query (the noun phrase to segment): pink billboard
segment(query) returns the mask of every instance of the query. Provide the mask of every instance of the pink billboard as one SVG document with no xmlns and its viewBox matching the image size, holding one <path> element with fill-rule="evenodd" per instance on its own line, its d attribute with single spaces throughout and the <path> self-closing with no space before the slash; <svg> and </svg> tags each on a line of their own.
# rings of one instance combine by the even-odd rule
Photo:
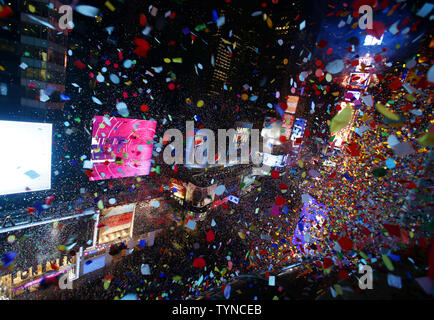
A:
<svg viewBox="0 0 434 320">
<path fill-rule="evenodd" d="M 93 121 L 92 142 L 91 159 L 93 171 L 89 181 L 136 176 L 147 175 L 150 173 L 153 145 L 152 141 L 156 130 L 156 121 L 98 116 L 94 116 Z"/>
</svg>

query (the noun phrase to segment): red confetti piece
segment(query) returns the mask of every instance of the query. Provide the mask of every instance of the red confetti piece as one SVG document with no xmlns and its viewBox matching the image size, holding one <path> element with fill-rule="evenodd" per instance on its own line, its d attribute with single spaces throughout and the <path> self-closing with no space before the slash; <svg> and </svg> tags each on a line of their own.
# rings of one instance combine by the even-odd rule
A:
<svg viewBox="0 0 434 320">
<path fill-rule="evenodd" d="M 338 240 L 339 246 L 343 249 L 341 250 L 347 251 L 351 250 L 353 247 L 353 242 L 349 239 L 346 237 L 345 237 Z"/>
<path fill-rule="evenodd" d="M 147 19 L 145 15 L 145 14 L 142 13 L 140 16 L 140 18 L 139 22 L 141 26 L 145 26 L 147 23 Z"/>
<path fill-rule="evenodd" d="M 193 262 L 193 267 L 196 268 L 204 268 L 206 265 L 206 263 L 204 259 L 199 257 L 200 258 L 195 258 Z"/>
<path fill-rule="evenodd" d="M 74 63 L 75 66 L 81 69 L 83 69 L 87 66 L 79 60 L 76 60 Z"/>
<path fill-rule="evenodd" d="M 275 200 L 276 205 L 281 206 L 283 206 L 285 203 L 285 198 L 281 196 L 277 196 Z"/>
<path fill-rule="evenodd" d="M 327 45 L 329 42 L 324 40 L 320 40 L 318 44 L 317 45 L 318 47 L 324 49 Z"/>
<path fill-rule="evenodd" d="M 385 26 L 382 22 L 377 21 L 373 21 L 372 25 L 373 29 L 366 29 L 366 33 L 378 39 L 382 39 L 381 38 L 385 32 L 386 27 Z"/>
<path fill-rule="evenodd" d="M 0 18 L 6 18 L 12 15 L 13 13 L 13 11 L 9 6 L 5 5 L 6 6 L 2 6 L 0 10 Z"/>
<path fill-rule="evenodd" d="M 349 275 L 348 272 L 342 269 L 340 271 L 339 269 L 338 276 L 338 277 L 344 280 L 345 280 L 349 279 Z"/>
<path fill-rule="evenodd" d="M 391 90 L 394 91 L 398 89 L 402 86 L 402 82 L 398 79 L 396 79 L 390 83 L 388 84 L 390 85 L 388 85 Z"/>
<path fill-rule="evenodd" d="M 215 240 L 215 236 L 213 231 L 211 230 L 209 230 L 206 235 L 206 238 L 207 242 L 213 242 L 211 241 Z"/>
<path fill-rule="evenodd" d="M 325 257 L 323 261 L 323 265 L 324 269 L 326 269 L 330 268 L 333 264 L 333 260 L 327 257 Z"/>
<path fill-rule="evenodd" d="M 400 227 L 396 225 L 387 224 L 383 224 L 383 226 L 391 236 L 396 236 L 400 237 L 401 236 Z"/>
<path fill-rule="evenodd" d="M 276 179 L 277 178 L 280 176 L 279 172 L 278 172 L 274 170 L 270 172 L 272 173 L 271 174 L 272 178 Z"/>
</svg>

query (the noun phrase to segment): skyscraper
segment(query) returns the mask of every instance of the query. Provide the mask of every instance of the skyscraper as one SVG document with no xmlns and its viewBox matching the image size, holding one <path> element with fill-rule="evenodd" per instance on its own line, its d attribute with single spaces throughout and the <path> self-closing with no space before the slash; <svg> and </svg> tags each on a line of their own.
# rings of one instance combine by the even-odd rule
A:
<svg viewBox="0 0 434 320">
<path fill-rule="evenodd" d="M 52 109 L 61 110 L 67 97 L 61 96 L 65 91 L 65 85 L 67 54 L 67 37 L 68 31 L 59 29 L 58 22 L 60 15 L 57 9 L 63 4 L 56 0 L 31 0 L 21 0 L 11 3 L 3 3 L 2 8 L 7 10 L 8 15 L 0 20 L 0 82 L 1 92 L 0 96 L 1 112 L 44 109 L 45 110 Z"/>
</svg>

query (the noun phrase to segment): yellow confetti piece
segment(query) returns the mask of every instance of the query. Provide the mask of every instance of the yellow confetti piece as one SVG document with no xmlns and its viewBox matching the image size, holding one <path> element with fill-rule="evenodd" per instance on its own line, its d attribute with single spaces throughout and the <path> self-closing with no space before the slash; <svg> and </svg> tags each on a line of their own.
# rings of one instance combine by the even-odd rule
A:
<svg viewBox="0 0 434 320">
<path fill-rule="evenodd" d="M 0 69 L 1 71 L 5 71 L 5 68 L 1 65 L 0 64 Z"/>
<path fill-rule="evenodd" d="M 426 146 L 430 146 L 434 144 L 434 134 L 430 132 L 421 137 L 422 138 L 417 139 L 418 143 L 423 145 Z"/>
<path fill-rule="evenodd" d="M 164 62 L 166 63 L 170 63 L 171 61 L 172 60 L 168 58 L 164 58 Z"/>
<path fill-rule="evenodd" d="M 268 17 L 267 18 L 266 23 L 267 21 L 267 26 L 270 28 L 272 28 L 273 24 L 271 19 Z"/>
<path fill-rule="evenodd" d="M 105 4 L 106 7 L 113 12 L 115 11 L 115 7 L 112 5 L 110 1 L 106 1 Z"/>
<path fill-rule="evenodd" d="M 340 285 L 339 284 L 335 284 L 334 287 L 335 290 L 338 295 L 343 295 L 343 291 Z"/>
<path fill-rule="evenodd" d="M 346 107 L 333 118 L 330 124 L 330 131 L 332 134 L 337 132 L 347 126 L 351 119 L 353 114 L 353 110 L 349 104 L 347 104 Z"/>
<path fill-rule="evenodd" d="M 30 4 L 29 3 L 28 9 L 29 7 L 29 11 L 32 13 L 35 13 L 36 8 L 34 7 L 36 6 L 34 6 Z"/>
<path fill-rule="evenodd" d="M 197 107 L 203 107 L 204 105 L 204 101 L 203 100 L 199 100 L 197 103 Z"/>
<path fill-rule="evenodd" d="M 378 112 L 379 112 L 389 119 L 394 121 L 398 121 L 399 119 L 399 115 L 396 114 L 387 108 L 382 104 L 381 103 L 377 103 L 375 106 Z"/>
<path fill-rule="evenodd" d="M 303 168 L 304 165 L 302 160 L 298 160 L 298 164 L 300 168 Z"/>
</svg>

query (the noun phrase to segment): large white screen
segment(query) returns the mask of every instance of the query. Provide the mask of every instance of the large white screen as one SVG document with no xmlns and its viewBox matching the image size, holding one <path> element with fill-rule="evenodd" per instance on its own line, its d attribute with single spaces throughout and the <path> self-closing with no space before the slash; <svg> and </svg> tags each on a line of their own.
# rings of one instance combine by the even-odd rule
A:
<svg viewBox="0 0 434 320">
<path fill-rule="evenodd" d="M 9 121 L 0 121 L 0 195 L 46 190 L 51 188 L 51 163 L 52 141 L 52 124 Z"/>
</svg>

